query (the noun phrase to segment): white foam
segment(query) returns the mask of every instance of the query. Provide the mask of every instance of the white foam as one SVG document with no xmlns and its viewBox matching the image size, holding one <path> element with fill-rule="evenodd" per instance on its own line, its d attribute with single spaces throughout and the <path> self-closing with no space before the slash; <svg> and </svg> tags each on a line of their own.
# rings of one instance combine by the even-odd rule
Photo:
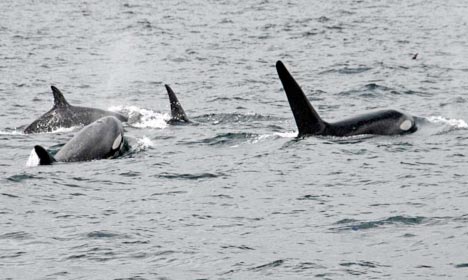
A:
<svg viewBox="0 0 468 280">
<path fill-rule="evenodd" d="M 441 116 L 432 116 L 427 118 L 430 122 L 439 124 L 443 124 L 451 126 L 458 128 L 468 128 L 468 125 L 464 120 L 460 119 L 451 119 L 445 118 Z"/>
<path fill-rule="evenodd" d="M 67 128 L 63 127 L 59 127 L 49 132 L 45 132 L 48 133 L 56 133 L 71 132 L 75 130 L 77 128 L 82 126 L 74 126 L 72 127 Z"/>
<path fill-rule="evenodd" d="M 1 131 L 0 129 L 0 135 L 20 135 L 25 133 L 22 131 L 15 130 L 13 131 Z"/>
<path fill-rule="evenodd" d="M 27 167 L 31 167 L 38 166 L 40 161 L 40 160 L 34 148 L 33 148 L 27 161 L 26 164 Z"/>
<path fill-rule="evenodd" d="M 122 112 L 128 114 L 129 118 L 129 125 L 140 128 L 164 128 L 168 126 L 167 122 L 170 118 L 169 114 L 158 113 L 151 110 L 140 108 L 136 106 L 111 106 L 108 110 L 116 112 Z"/>
<path fill-rule="evenodd" d="M 292 131 L 294 132 L 289 132 L 275 133 L 273 134 L 284 138 L 294 138 L 298 136 L 298 132 Z"/>
<path fill-rule="evenodd" d="M 144 135 L 141 139 L 137 139 L 137 145 L 142 148 L 144 149 L 155 146 L 154 145 L 154 144 L 151 140 L 151 139 L 145 136 Z"/>
<path fill-rule="evenodd" d="M 260 135 L 254 138 L 251 142 L 251 143 L 255 144 L 264 140 L 271 137 L 273 135 L 264 134 L 266 135 Z"/>
</svg>

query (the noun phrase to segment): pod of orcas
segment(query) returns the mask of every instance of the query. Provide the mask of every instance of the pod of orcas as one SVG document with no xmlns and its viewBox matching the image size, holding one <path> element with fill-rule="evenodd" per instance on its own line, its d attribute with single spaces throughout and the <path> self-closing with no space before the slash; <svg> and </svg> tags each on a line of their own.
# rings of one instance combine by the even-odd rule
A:
<svg viewBox="0 0 468 280">
<path fill-rule="evenodd" d="M 35 146 L 27 165 L 33 166 L 38 165 L 50 165 L 56 162 L 72 162 L 114 158 L 123 154 L 129 148 L 124 137 L 124 131 L 122 123 L 128 121 L 128 117 L 114 112 L 93 108 L 72 106 L 65 99 L 62 93 L 56 87 L 51 86 L 54 97 L 54 104 L 53 108 L 25 128 L 24 133 L 30 133 L 47 132 L 52 131 L 58 128 L 68 128 L 81 125 L 86 125 L 80 131 L 59 150 L 55 156 L 51 155 L 46 149 L 38 145 Z M 168 93 L 171 109 L 171 117 L 168 123 L 173 124 L 190 122 L 176 95 L 169 85 L 165 85 Z"/>
<path fill-rule="evenodd" d="M 85 126 L 53 156 L 44 148 L 38 145 L 34 147 L 30 159 L 34 165 L 48 165 L 58 162 L 73 162 L 112 158 L 122 155 L 128 147 L 124 137 L 124 130 L 121 122 L 128 122 L 128 117 L 118 113 L 94 108 L 73 106 L 68 103 L 60 90 L 53 86 L 51 86 L 54 98 L 54 104 L 53 108 L 26 127 L 23 132 L 27 134 L 34 133 L 49 132 L 59 128 L 67 128 L 81 125 Z M 381 110 L 360 115 L 336 122 L 327 122 L 322 120 L 309 101 L 299 85 L 281 61 L 277 61 L 276 68 L 294 117 L 298 130 L 298 137 L 311 136 L 333 136 L 342 137 L 366 134 L 377 135 L 399 135 L 411 133 L 417 131 L 416 117 L 407 114 L 396 110 Z M 169 85 L 165 85 L 171 106 L 171 117 L 168 123 L 173 124 L 190 122 L 176 95 Z"/>
</svg>

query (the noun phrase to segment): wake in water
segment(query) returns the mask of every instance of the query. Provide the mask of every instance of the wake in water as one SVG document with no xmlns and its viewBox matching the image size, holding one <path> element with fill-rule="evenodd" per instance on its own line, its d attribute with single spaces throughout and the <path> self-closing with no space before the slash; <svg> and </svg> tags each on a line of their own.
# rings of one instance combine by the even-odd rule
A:
<svg viewBox="0 0 468 280">
<path fill-rule="evenodd" d="M 431 133 L 437 135 L 444 134 L 449 132 L 468 129 L 468 124 L 462 119 L 452 119 L 441 116 L 428 116 L 430 117 L 418 119 L 419 123 L 421 123 L 424 128 L 430 129 Z"/>
<path fill-rule="evenodd" d="M 460 119 L 450 119 L 440 116 L 431 116 L 426 119 L 429 121 L 436 124 L 441 124 L 455 128 L 464 129 L 468 128 L 468 125 L 464 120 Z"/>
</svg>

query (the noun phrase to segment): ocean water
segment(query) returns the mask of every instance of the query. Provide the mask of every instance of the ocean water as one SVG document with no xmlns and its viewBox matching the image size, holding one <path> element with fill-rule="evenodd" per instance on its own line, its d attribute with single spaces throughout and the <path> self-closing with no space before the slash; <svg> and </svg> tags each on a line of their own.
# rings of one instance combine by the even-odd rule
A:
<svg viewBox="0 0 468 280">
<path fill-rule="evenodd" d="M 468 95 L 468 4 L 463 1 L 281 1 L 273 0 L 251 1 L 42 1 L 0 1 L 0 279 L 458 279 L 466 279 L 468 272 L 468 153 Z M 119 159 L 30 167 L 26 166 L 32 147 L 38 144 L 56 151 L 80 129 L 59 129 L 52 133 L 24 135 L 22 129 L 53 106 L 50 84 L 59 87 L 71 104 L 113 110 L 139 117 L 124 126 L 131 150 Z M 274 66 L 277 60 L 284 61 L 324 120 L 337 120 L 375 109 L 392 107 L 425 119 L 415 134 L 401 136 L 361 136 L 344 138 L 322 137 L 296 138 L 297 129 Z M 164 85 L 170 83 L 193 123 L 186 125 L 167 125 L 170 110 Z"/>
</svg>

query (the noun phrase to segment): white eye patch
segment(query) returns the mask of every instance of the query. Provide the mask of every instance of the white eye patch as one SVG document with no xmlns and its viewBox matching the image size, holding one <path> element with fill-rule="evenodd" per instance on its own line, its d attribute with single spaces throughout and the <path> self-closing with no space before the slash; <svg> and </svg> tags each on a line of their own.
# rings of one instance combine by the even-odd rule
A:
<svg viewBox="0 0 468 280">
<path fill-rule="evenodd" d="M 410 120 L 407 120 L 403 121 L 400 125 L 400 129 L 404 131 L 405 131 L 409 130 L 412 126 L 412 122 Z"/>
<path fill-rule="evenodd" d="M 112 147 L 113 150 L 115 150 L 119 148 L 122 142 L 122 136 L 120 133 L 114 141 Z"/>
</svg>

